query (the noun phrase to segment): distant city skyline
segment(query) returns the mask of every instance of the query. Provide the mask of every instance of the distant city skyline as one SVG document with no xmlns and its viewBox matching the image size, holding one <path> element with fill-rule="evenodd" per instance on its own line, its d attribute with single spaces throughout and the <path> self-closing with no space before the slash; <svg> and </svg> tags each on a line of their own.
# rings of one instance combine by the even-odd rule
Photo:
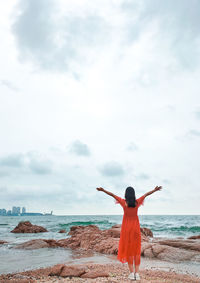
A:
<svg viewBox="0 0 200 283">
<path fill-rule="evenodd" d="M 12 210 L 9 210 L 8 208 L 8 210 L 4 208 L 0 208 L 0 215 L 18 215 L 26 213 L 26 208 L 23 206 L 21 211 L 21 207 L 13 206 L 12 205 Z"/>
<path fill-rule="evenodd" d="M 48 213 L 32 212 L 26 212 L 26 207 L 22 207 L 22 210 L 21 207 L 18 207 L 14 206 L 13 205 L 12 210 L 7 210 L 4 208 L 0 208 L 0 216 L 26 216 L 31 215 L 29 216 L 34 215 L 53 215 L 53 211 L 50 212 L 52 213 Z"/>
</svg>

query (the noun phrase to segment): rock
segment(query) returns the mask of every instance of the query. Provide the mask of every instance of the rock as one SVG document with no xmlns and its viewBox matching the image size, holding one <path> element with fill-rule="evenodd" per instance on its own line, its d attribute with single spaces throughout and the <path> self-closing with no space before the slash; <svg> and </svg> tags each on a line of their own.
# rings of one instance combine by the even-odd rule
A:
<svg viewBox="0 0 200 283">
<path fill-rule="evenodd" d="M 116 224 L 111 227 L 113 228 L 121 228 L 121 224 Z"/>
<path fill-rule="evenodd" d="M 178 239 L 168 239 L 166 240 L 162 240 L 157 242 L 160 244 L 174 247 L 179 248 L 190 250 L 199 251 L 200 253 L 200 242 L 199 240 L 185 239 L 187 240 L 183 239 L 184 240 Z"/>
<path fill-rule="evenodd" d="M 109 229 L 102 231 L 96 226 L 94 225 L 90 225 L 86 226 L 72 226 L 70 230 L 69 234 L 72 238 L 66 239 L 64 243 L 62 239 L 58 242 L 63 245 L 64 244 L 73 249 L 77 248 L 81 248 L 87 250 L 91 250 L 102 253 L 109 254 L 117 254 L 118 250 L 118 244 L 119 242 L 121 225 L 115 225 L 110 229 Z M 142 235 L 142 241 L 148 241 L 148 237 L 143 234 Z"/>
<path fill-rule="evenodd" d="M 52 276 L 59 276 L 61 272 L 65 265 L 63 264 L 58 264 L 52 267 L 49 274 L 47 275 Z"/>
<path fill-rule="evenodd" d="M 195 235 L 197 236 L 191 236 L 187 239 L 200 239 L 200 235 Z"/>
<path fill-rule="evenodd" d="M 98 252 L 109 254 L 117 254 L 118 248 L 119 239 L 120 235 L 119 228 L 113 228 L 103 231 L 100 230 L 97 226 L 93 225 L 89 225 L 87 226 L 72 226 L 70 230 L 69 235 L 71 235 L 71 238 L 67 239 L 67 246 L 73 249 L 74 248 L 81 248 L 87 250 L 92 250 Z"/>
<path fill-rule="evenodd" d="M 52 248 L 59 247 L 58 241 L 57 241 L 53 239 L 43 239 L 48 245 L 49 248 Z"/>
<path fill-rule="evenodd" d="M 121 227 L 113 227 L 115 228 L 111 227 L 113 228 L 103 231 L 105 233 L 103 234 L 114 238 L 120 238 Z"/>
<path fill-rule="evenodd" d="M 15 233 L 33 233 L 48 232 L 45 228 L 41 226 L 33 225 L 28 221 L 24 221 L 26 222 L 19 222 L 19 224 L 10 232 Z"/>
<path fill-rule="evenodd" d="M 75 249 L 80 248 L 87 251 L 91 251 L 90 250 L 106 254 L 113 254 L 117 255 L 120 236 L 120 225 L 116 225 L 110 229 L 104 230 L 105 231 L 100 230 L 97 226 L 93 225 L 86 226 L 72 226 L 69 233 L 72 237 L 55 241 L 57 240 L 35 239 L 18 245 L 14 248 L 27 249 L 36 249 L 50 247 L 59 247 Z M 148 237 L 142 234 L 142 241 L 148 242 Z"/>
<path fill-rule="evenodd" d="M 81 274 L 81 278 L 90 278 L 92 279 L 100 277 L 109 277 L 109 274 L 108 273 L 104 271 L 100 271 L 96 270 L 97 271 L 93 270 L 91 270 L 87 272 L 82 275 Z"/>
<path fill-rule="evenodd" d="M 153 234 L 151 230 L 147 228 L 143 227 L 144 228 L 140 228 L 141 232 L 144 236 L 151 237 L 153 237 Z"/>
<path fill-rule="evenodd" d="M 172 240 L 165 240 L 166 241 L 150 242 L 142 242 L 141 253 L 144 257 L 152 258 L 156 258 L 162 260 L 166 260 L 174 262 L 187 261 L 193 261 L 200 262 L 200 254 L 198 250 L 188 249 L 181 248 L 184 246 L 181 242 L 183 240 L 179 240 L 180 242 L 180 247 L 169 246 L 167 245 L 168 241 L 169 241 L 170 245 Z M 164 242 L 166 244 L 161 244 Z"/>
<path fill-rule="evenodd" d="M 25 249 L 30 250 L 34 249 L 47 248 L 52 248 L 61 247 L 61 245 L 56 240 L 52 239 L 36 239 L 32 240 L 19 244 L 14 247 L 16 249 Z"/>
<path fill-rule="evenodd" d="M 44 248 L 48 248 L 49 246 L 49 244 L 43 239 L 36 239 L 32 240 L 19 244 L 14 247 L 16 249 L 21 249 L 30 250 Z"/>
<path fill-rule="evenodd" d="M 85 273 L 85 269 L 81 267 L 77 266 L 64 266 L 61 271 L 61 272 L 59 276 L 64 277 L 79 277 Z"/>
<path fill-rule="evenodd" d="M 71 238 L 66 238 L 68 239 L 62 239 L 57 241 L 57 243 L 59 247 L 64 247 L 62 248 L 68 247 L 69 243 L 69 239 Z"/>
<path fill-rule="evenodd" d="M 58 232 L 60 233 L 66 233 L 66 231 L 67 230 L 63 229 Z"/>
<path fill-rule="evenodd" d="M 0 241 L 0 245 L 7 244 L 9 242 L 1 240 Z"/>
</svg>

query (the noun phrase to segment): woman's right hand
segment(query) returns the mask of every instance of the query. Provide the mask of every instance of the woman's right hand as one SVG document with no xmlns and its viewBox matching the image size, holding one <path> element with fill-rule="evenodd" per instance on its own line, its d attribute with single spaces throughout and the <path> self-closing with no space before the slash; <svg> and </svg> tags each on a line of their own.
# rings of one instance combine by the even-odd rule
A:
<svg viewBox="0 0 200 283">
<path fill-rule="evenodd" d="M 97 188 L 95 188 L 99 191 L 103 191 L 105 190 L 101 187 Z"/>
</svg>

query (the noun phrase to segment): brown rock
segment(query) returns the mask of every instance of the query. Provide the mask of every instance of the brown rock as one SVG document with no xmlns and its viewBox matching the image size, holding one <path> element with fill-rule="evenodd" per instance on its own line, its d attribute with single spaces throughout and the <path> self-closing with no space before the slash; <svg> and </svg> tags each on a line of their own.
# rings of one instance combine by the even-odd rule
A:
<svg viewBox="0 0 200 283">
<path fill-rule="evenodd" d="M 91 270 L 87 272 L 82 275 L 81 274 L 81 278 L 90 278 L 92 279 L 100 277 L 109 277 L 109 276 L 108 272 L 95 270 Z"/>
<path fill-rule="evenodd" d="M 8 243 L 7 241 L 0 240 L 0 245 Z"/>
<path fill-rule="evenodd" d="M 65 247 L 67 246 L 63 244 L 62 246 L 59 242 L 53 239 L 35 239 L 33 240 L 32 240 L 19 244 L 14 247 L 16 249 L 27 249 L 31 250 L 33 249 L 48 248 Z M 65 241 L 65 240 L 66 239 L 62 240 Z"/>
<path fill-rule="evenodd" d="M 142 242 L 141 245 L 141 255 L 144 256 L 144 251 L 150 248 L 151 248 L 152 244 L 148 242 Z"/>
<path fill-rule="evenodd" d="M 64 247 L 62 248 L 67 247 L 68 247 L 70 242 L 69 240 L 71 239 L 69 238 L 65 239 L 62 239 L 57 241 L 59 247 Z"/>
<path fill-rule="evenodd" d="M 43 239 L 36 239 L 32 240 L 19 244 L 14 247 L 16 249 L 23 249 L 30 250 L 34 249 L 47 248 L 49 247 L 49 244 Z"/>
<path fill-rule="evenodd" d="M 47 275 L 52 276 L 58 276 L 62 273 L 61 272 L 65 265 L 63 264 L 58 264 L 54 266 L 51 268 L 51 269 L 49 274 Z"/>
<path fill-rule="evenodd" d="M 197 240 L 187 239 L 188 240 L 182 239 L 166 239 L 168 240 L 164 240 L 158 241 L 159 244 L 175 247 L 184 249 L 198 251 L 200 252 L 200 242 L 197 238 Z"/>
<path fill-rule="evenodd" d="M 64 277 L 79 277 L 85 273 L 85 269 L 81 267 L 77 266 L 64 266 L 61 271 L 61 272 L 59 276 Z"/>
<path fill-rule="evenodd" d="M 24 221 L 26 222 L 19 222 L 19 224 L 10 232 L 15 233 L 33 233 L 48 232 L 45 228 L 41 226 L 33 225 L 28 221 Z"/>
<path fill-rule="evenodd" d="M 118 244 L 119 242 L 121 225 L 116 225 L 114 226 L 110 229 L 102 231 L 96 226 L 94 225 L 90 225 L 86 226 L 72 226 L 70 230 L 69 235 L 71 235 L 71 238 L 64 240 L 66 241 L 60 240 L 59 242 L 62 246 L 65 245 L 70 248 L 74 249 L 77 248 L 81 248 L 87 250 L 91 250 L 107 254 L 117 254 L 118 250 Z M 148 241 L 148 237 L 143 234 L 142 235 L 142 241 Z"/>
<path fill-rule="evenodd" d="M 66 230 L 64 229 L 62 229 L 58 232 L 61 233 L 66 233 Z"/>
<path fill-rule="evenodd" d="M 199 251 L 185 249 L 180 247 L 180 248 L 165 245 L 161 244 L 162 240 L 158 242 L 147 242 L 143 242 L 142 245 L 141 250 L 141 254 L 145 257 L 152 258 L 156 258 L 162 260 L 166 260 L 175 262 L 186 261 L 193 261 L 200 262 L 200 255 Z"/>
<path fill-rule="evenodd" d="M 187 239 L 200 239 L 200 235 L 195 235 L 197 236 L 191 236 Z"/>
<path fill-rule="evenodd" d="M 113 228 L 121 228 L 121 224 L 116 224 L 111 227 Z"/>
<path fill-rule="evenodd" d="M 107 230 L 103 231 L 104 235 L 105 235 L 115 238 L 120 238 L 121 226 L 120 228 L 118 227 L 113 228 L 112 226 L 112 228 Z"/>
<path fill-rule="evenodd" d="M 151 230 L 147 228 L 143 227 L 145 228 L 140 228 L 141 232 L 144 236 L 151 237 L 153 237 L 153 234 Z"/>
<path fill-rule="evenodd" d="M 51 248 L 59 247 L 58 241 L 57 241 L 53 239 L 48 239 L 50 240 L 46 239 L 42 239 L 48 244 L 48 247 L 53 247 Z"/>
</svg>

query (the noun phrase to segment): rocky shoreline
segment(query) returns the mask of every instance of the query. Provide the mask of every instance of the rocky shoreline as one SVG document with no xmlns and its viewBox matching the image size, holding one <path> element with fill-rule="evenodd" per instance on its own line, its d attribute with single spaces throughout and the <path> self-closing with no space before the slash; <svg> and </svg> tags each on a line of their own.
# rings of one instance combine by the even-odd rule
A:
<svg viewBox="0 0 200 283">
<path fill-rule="evenodd" d="M 27 249 L 54 248 L 58 247 L 74 249 L 82 249 L 87 251 L 91 250 L 100 253 L 117 255 L 118 250 L 118 246 L 120 235 L 121 225 L 115 225 L 110 229 L 104 230 L 100 230 L 97 226 L 93 225 L 89 225 L 87 226 L 72 226 L 69 233 L 70 237 L 63 239 L 59 240 L 49 239 L 38 239 L 32 240 L 19 244 L 14 247 L 16 249 Z M 172 239 L 154 238 L 151 230 L 147 228 L 141 228 L 142 243 L 141 250 L 141 255 L 148 258 L 153 258 L 161 260 L 165 260 L 174 262 L 185 261 L 191 261 L 200 262 L 200 240 L 198 236 L 186 239 L 180 238 Z M 22 233 L 24 233 L 24 223 L 22 223 Z M 38 229 L 33 224 L 34 231 Z M 18 231 L 20 231 L 20 225 L 18 225 Z M 30 231 L 30 225 L 28 225 L 28 231 Z"/>
<path fill-rule="evenodd" d="M 72 264 L 59 264 L 52 267 L 33 270 L 4 275 L 0 275 L 0 282 L 18 282 L 22 283 L 35 282 L 110 282 L 131 282 L 127 279 L 128 273 L 128 269 L 126 264 L 122 264 L 116 261 L 116 263 L 108 264 L 97 264 L 91 263 L 70 265 Z M 121 225 L 115 225 L 110 229 L 101 231 L 96 225 L 89 225 L 87 226 L 72 226 L 69 233 L 70 237 L 61 240 L 47 239 L 39 239 L 31 240 L 17 245 L 12 249 L 27 249 L 29 250 L 45 248 L 68 248 L 85 252 L 95 252 L 103 254 L 112 255 L 116 257 L 118 250 L 118 244 L 120 236 Z M 141 253 L 142 257 L 154 260 L 160 260 L 170 262 L 186 262 L 184 263 L 200 262 L 200 241 L 199 236 L 192 237 L 187 239 L 180 238 L 172 239 L 154 238 L 152 231 L 146 228 L 141 228 L 142 242 L 142 246 Z M 142 282 L 155 282 L 160 283 L 164 282 L 169 283 L 200 282 L 200 277 L 184 274 L 178 274 L 175 272 L 169 271 L 145 269 L 141 271 Z M 26 233 L 26 226 L 29 233 L 40 233 L 37 231 L 44 231 L 41 227 L 39 228 L 29 222 L 23 222 L 18 224 L 17 229 L 17 233 Z M 7 242 L 0 241 L 1 245 L 7 244 Z"/>
<path fill-rule="evenodd" d="M 112 283 L 119 282 L 128 283 L 132 282 L 128 278 L 129 273 L 126 264 L 118 264 L 120 263 L 112 264 L 91 264 L 79 265 L 66 265 L 60 264 L 52 267 L 27 271 L 18 273 L 2 275 L 0 277 L 0 283 L 16 283 L 57 282 L 96 282 L 103 282 Z M 167 271 L 146 269 L 140 271 L 141 278 L 140 282 L 143 283 L 198 283 L 200 279 L 198 277 L 186 274 L 179 274 L 173 271 Z"/>
</svg>

